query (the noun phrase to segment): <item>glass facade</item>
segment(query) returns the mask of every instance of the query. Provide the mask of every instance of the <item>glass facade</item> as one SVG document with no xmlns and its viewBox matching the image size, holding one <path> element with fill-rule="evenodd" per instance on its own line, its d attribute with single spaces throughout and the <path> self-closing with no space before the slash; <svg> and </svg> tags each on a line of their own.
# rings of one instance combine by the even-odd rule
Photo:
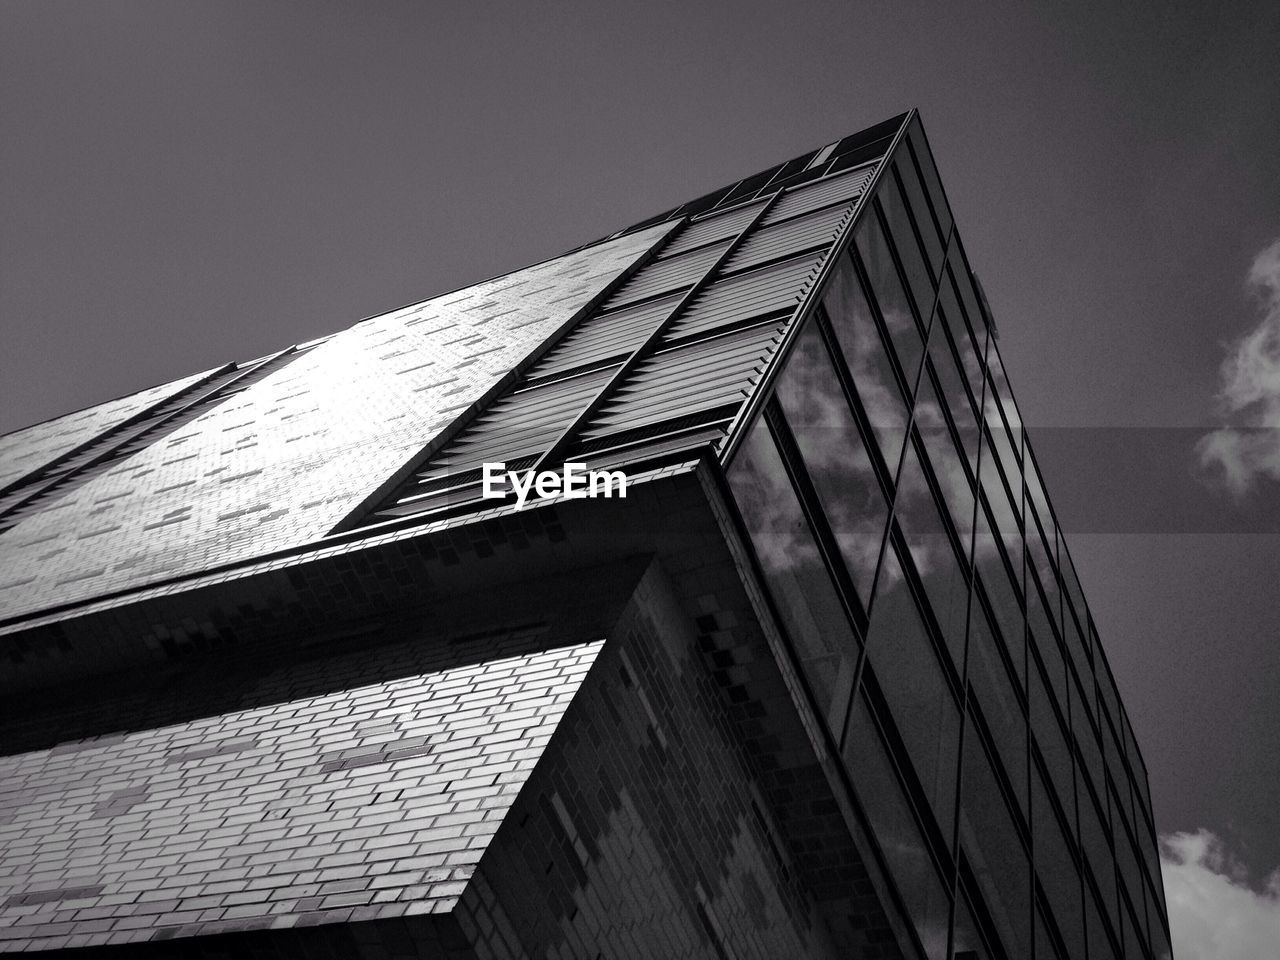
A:
<svg viewBox="0 0 1280 960">
<path fill-rule="evenodd" d="M 1004 370 L 983 298 L 968 266 L 920 124 L 914 119 L 887 158 L 813 310 L 797 332 L 762 409 L 728 466 L 729 481 L 779 619 L 812 698 L 844 760 L 852 790 L 891 888 L 881 893 L 905 915 L 918 956 L 1156 960 L 1170 956 L 1158 856 L 1144 767 Z"/>
</svg>

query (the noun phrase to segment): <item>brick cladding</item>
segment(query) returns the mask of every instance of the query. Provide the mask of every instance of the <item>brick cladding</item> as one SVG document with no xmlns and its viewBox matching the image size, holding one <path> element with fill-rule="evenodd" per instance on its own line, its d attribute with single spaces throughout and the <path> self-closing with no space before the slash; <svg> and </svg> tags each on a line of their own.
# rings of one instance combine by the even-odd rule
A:
<svg viewBox="0 0 1280 960">
<path fill-rule="evenodd" d="M 754 952 L 823 930 L 844 956 L 893 957 L 888 929 L 817 755 L 768 643 L 725 538 L 714 483 L 684 471 L 640 486 L 625 503 L 578 501 L 521 513 L 522 542 L 512 549 L 512 530 L 495 539 L 491 521 L 412 540 L 386 539 L 387 559 L 413 547 L 410 575 L 427 605 L 419 615 L 408 610 L 402 574 L 374 554 L 334 555 L 334 579 L 303 577 L 320 591 L 304 604 L 253 601 L 252 618 L 237 626 L 238 646 L 196 644 L 167 664 L 27 695 L 0 725 L 0 736 L 7 744 L 60 741 L 64 755 L 86 757 L 130 739 L 120 731 L 153 729 L 187 710 L 201 716 L 246 714 L 261 705 L 312 698 L 349 687 L 388 684 L 403 670 L 366 651 L 379 632 L 401 638 L 414 622 L 438 640 L 475 640 L 501 608 L 505 633 L 489 631 L 490 655 L 510 655 L 607 636 L 611 638 L 570 713 L 543 762 L 560 771 L 548 781 L 576 831 L 591 863 L 578 865 L 595 880 L 587 887 L 561 886 L 555 896 L 567 919 L 553 929 L 536 926 L 550 956 L 574 955 L 567 930 L 603 902 L 618 904 L 628 880 L 603 868 L 645 864 L 630 893 L 642 900 L 693 893 L 676 925 L 688 956 L 718 956 L 726 941 Z M 251 927 L 255 919 L 217 920 L 199 936 L 152 942 L 138 956 L 454 957 L 465 915 L 478 931 L 504 923 L 486 892 L 502 881 L 491 871 L 465 911 L 371 920 L 376 903 L 311 911 L 292 928 L 211 934 L 213 930 Z M 662 553 L 671 586 L 650 586 L 614 629 L 635 576 L 610 572 L 609 557 Z M 125 782 L 96 794 L 84 814 L 99 824 L 144 812 L 135 784 Z M 622 956 L 645 956 L 641 945 L 658 920 L 611 908 L 622 920 L 606 935 Z M 175 595 L 137 621 L 193 624 Z M 326 633 L 321 627 L 328 594 L 357 621 Z M 102 920 L 78 917 L 61 943 L 105 942 L 79 925 Z M 703 791 L 712 805 L 694 829 L 671 826 L 703 804 Z M 508 922 L 526 923 L 525 900 L 503 897 Z M 446 592 L 466 583 L 489 583 L 490 591 L 473 598 Z M 303 571 L 295 565 L 257 577 L 282 578 L 264 596 Z M 38 816 L 26 816 L 21 835 L 53 829 Z M 245 600 L 256 595 L 252 581 L 223 584 Z M 357 754 L 322 759 L 313 754 L 314 765 L 362 762 Z M 62 885 L 92 887 L 94 878 L 68 872 Z M 597 770 L 605 773 L 615 793 L 595 795 Z M 526 830 L 512 850 L 537 852 Z M 288 629 L 304 606 L 321 611 Z M 229 755 L 194 759 L 203 765 L 234 761 Z M 531 800 L 531 824 L 548 808 Z M 768 920 L 741 926 L 760 907 Z M 626 686 L 617 668 L 624 663 L 636 689 Z M 55 913 L 61 901 L 28 904 Z M 536 579 L 555 569 L 569 570 L 551 581 Z M 98 617 L 96 629 L 126 627 Z M 380 746 L 357 753 L 384 755 Z M 86 639 L 96 618 L 83 622 Z M 83 738 L 78 752 L 66 741 Z M 560 879 L 577 876 L 567 865 Z"/>
<path fill-rule="evenodd" d="M 62 947 L 449 912 L 600 648 L 599 641 L 548 647 L 548 637 L 508 630 L 493 638 L 442 646 L 400 642 L 372 653 L 285 667 L 259 684 L 296 690 L 324 682 L 357 682 L 373 668 L 397 678 L 286 700 L 166 726 L 80 740 L 0 759 L 0 949 Z M 513 644 L 524 652 L 504 656 Z"/>
<path fill-rule="evenodd" d="M 213 371 L 206 372 L 152 387 L 120 398 L 102 403 L 0 436 L 0 490 L 22 477 L 81 446 L 98 435 L 178 393 L 187 387 L 210 375 Z"/>
<path fill-rule="evenodd" d="M 357 324 L 89 481 L 0 535 L 0 618 L 11 617 L 291 547 L 323 536 L 474 404 L 481 401 L 532 352 L 673 228 L 667 223 Z"/>
<path fill-rule="evenodd" d="M 832 932 L 800 864 L 805 842 L 823 838 L 788 828 L 766 796 L 767 782 L 742 740 L 732 706 L 666 578 L 656 566 L 644 578 L 560 726 L 552 746 L 523 790 L 454 913 L 481 960 L 540 958 L 630 960 L 653 958 L 897 957 L 893 942 L 865 935 L 869 929 L 885 930 L 869 910 L 861 919 L 856 953 L 847 938 Z M 803 799 L 816 805 L 831 804 L 819 787 Z"/>
</svg>

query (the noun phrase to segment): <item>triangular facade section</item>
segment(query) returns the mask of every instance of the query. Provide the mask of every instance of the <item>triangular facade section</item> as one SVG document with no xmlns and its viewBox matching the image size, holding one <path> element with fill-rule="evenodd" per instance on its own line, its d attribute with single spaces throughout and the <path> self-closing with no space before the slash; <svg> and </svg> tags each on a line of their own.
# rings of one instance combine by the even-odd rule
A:
<svg viewBox="0 0 1280 960">
<path fill-rule="evenodd" d="M 494 401 L 457 423 L 449 442 L 430 451 L 404 480 L 344 521 L 340 529 L 393 526 L 458 516 L 493 506 L 493 471 L 500 462 L 504 472 L 559 470 L 566 463 L 581 463 L 597 471 L 646 470 L 685 459 L 700 449 L 717 450 L 734 430 L 778 348 L 804 310 L 814 284 L 834 251 L 841 247 L 883 157 L 902 125 L 901 117 L 759 174 L 632 229 L 670 228 L 654 255 L 622 287 L 587 313 Z"/>
</svg>

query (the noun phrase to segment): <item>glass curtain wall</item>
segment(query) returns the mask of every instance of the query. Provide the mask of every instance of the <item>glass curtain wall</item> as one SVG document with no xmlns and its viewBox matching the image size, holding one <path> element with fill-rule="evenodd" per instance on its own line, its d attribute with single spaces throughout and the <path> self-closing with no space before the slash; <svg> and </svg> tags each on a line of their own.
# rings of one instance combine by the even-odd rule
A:
<svg viewBox="0 0 1280 960">
<path fill-rule="evenodd" d="M 768 401 L 728 468 L 730 484 L 777 613 L 813 702 L 845 759 L 860 808 L 894 888 L 890 896 L 908 916 L 919 955 L 931 958 L 1161 958 L 1170 955 L 1145 772 L 1001 363 L 982 294 L 968 266 L 918 120 L 914 120 L 887 162 L 814 312 L 797 335 Z"/>
</svg>

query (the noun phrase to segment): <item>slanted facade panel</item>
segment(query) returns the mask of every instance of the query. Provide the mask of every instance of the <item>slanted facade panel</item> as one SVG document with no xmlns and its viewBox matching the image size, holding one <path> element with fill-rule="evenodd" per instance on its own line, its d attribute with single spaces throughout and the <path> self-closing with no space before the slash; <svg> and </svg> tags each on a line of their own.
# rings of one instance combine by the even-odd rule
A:
<svg viewBox="0 0 1280 960">
<path fill-rule="evenodd" d="M 0 951 L 60 945 L 74 928 L 84 945 L 146 942 L 164 931 L 188 936 L 215 931 L 230 920 L 242 927 L 290 926 L 303 916 L 378 902 L 383 916 L 400 916 L 411 903 L 441 912 L 451 910 L 600 650 L 600 641 L 468 664 L 456 646 L 429 655 L 407 645 L 374 656 L 420 664 L 420 670 L 391 681 L 126 734 L 90 739 L 0 759 Z"/>
<path fill-rule="evenodd" d="M 0 490 L 90 441 L 99 434 L 116 426 L 213 374 L 212 370 L 163 384 L 0 436 Z"/>
<path fill-rule="evenodd" d="M 257 556 L 321 538 L 383 482 L 480 398 L 672 229 L 664 224 L 357 324 L 177 431 L 127 458 L 57 502 L 58 509 L 32 514 L 0 537 L 0 619 Z"/>
</svg>

